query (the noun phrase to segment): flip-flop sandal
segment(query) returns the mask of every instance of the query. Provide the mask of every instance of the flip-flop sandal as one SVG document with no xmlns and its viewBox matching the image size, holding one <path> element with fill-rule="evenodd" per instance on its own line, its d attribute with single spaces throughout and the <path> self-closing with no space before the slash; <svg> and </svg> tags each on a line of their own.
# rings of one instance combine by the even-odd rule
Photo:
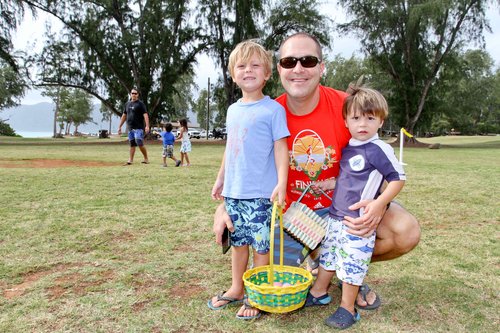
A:
<svg viewBox="0 0 500 333">
<path fill-rule="evenodd" d="M 327 294 L 325 294 L 319 297 L 315 297 L 309 292 L 308 292 L 304 306 L 306 307 L 315 306 L 321 306 L 328 305 L 331 301 L 331 297 Z"/>
<path fill-rule="evenodd" d="M 236 314 L 236 318 L 238 319 L 245 320 L 249 320 L 256 319 L 260 318 L 262 314 L 259 309 L 259 311 L 258 314 L 253 316 L 243 316 Z M 256 309 L 255 307 L 251 306 L 248 302 L 247 298 L 245 298 L 243 302 L 243 304 L 245 308 L 245 310 L 250 309 Z"/>
<path fill-rule="evenodd" d="M 374 302 L 372 303 L 374 304 L 368 304 L 367 298 L 368 294 L 371 290 L 367 284 L 363 284 L 360 288 L 358 293 L 360 293 L 362 297 L 362 298 L 367 304 L 366 306 L 361 306 L 356 303 L 356 308 L 362 310 L 374 310 L 381 306 L 381 300 L 379 296 L 375 293 L 376 297 Z"/>
<path fill-rule="evenodd" d="M 132 165 L 132 162 L 126 162 L 122 165 L 125 166 Z"/>
<path fill-rule="evenodd" d="M 227 291 L 223 291 L 216 295 L 217 297 L 217 301 L 228 301 L 224 305 L 217 307 L 212 304 L 212 300 L 210 299 L 207 304 L 210 309 L 213 310 L 220 310 L 225 308 L 230 305 L 235 305 L 240 304 L 244 301 L 232 297 L 224 296 L 224 293 Z"/>
<path fill-rule="evenodd" d="M 355 306 L 357 309 L 364 310 L 374 310 L 381 306 L 381 299 L 378 294 L 375 293 L 376 297 L 374 302 L 372 304 L 368 304 L 367 297 L 367 296 L 371 290 L 369 286 L 367 284 L 363 284 L 360 288 L 358 294 L 360 294 L 362 298 L 367 304 L 366 306 L 359 306 L 356 301 Z M 342 291 L 342 281 L 338 281 L 338 286 Z"/>
<path fill-rule="evenodd" d="M 143 161 L 140 163 L 145 164 L 149 164 L 149 162 L 147 161 Z"/>
<path fill-rule="evenodd" d="M 339 329 L 346 329 L 350 327 L 354 324 L 361 319 L 359 314 L 356 309 L 354 315 L 346 309 L 340 306 L 334 313 L 325 320 L 325 324 L 331 327 Z"/>
</svg>

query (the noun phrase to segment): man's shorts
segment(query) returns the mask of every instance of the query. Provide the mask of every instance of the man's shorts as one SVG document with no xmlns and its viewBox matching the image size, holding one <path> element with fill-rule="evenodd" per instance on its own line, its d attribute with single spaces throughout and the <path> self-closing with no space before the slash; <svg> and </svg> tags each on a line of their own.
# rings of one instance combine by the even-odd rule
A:
<svg viewBox="0 0 500 333">
<path fill-rule="evenodd" d="M 231 236 L 231 245 L 238 246 L 250 245 L 258 254 L 265 254 L 269 252 L 270 244 L 270 226 L 272 210 L 272 204 L 270 200 L 262 198 L 252 199 L 239 199 L 225 198 L 225 207 L 231 219 L 235 229 Z"/>
<path fill-rule="evenodd" d="M 131 129 L 128 134 L 128 139 L 131 147 L 142 146 L 144 145 L 144 131 L 141 129 Z"/>
<path fill-rule="evenodd" d="M 171 158 L 173 157 L 174 147 L 173 145 L 168 145 L 163 147 L 163 152 L 162 157 Z"/>
<path fill-rule="evenodd" d="M 350 284 L 361 286 L 364 278 L 367 272 L 374 248 L 376 236 L 374 232 L 370 237 L 366 238 L 353 235 L 347 232 L 348 228 L 339 220 L 327 216 L 328 225 L 325 237 L 320 246 L 320 265 L 326 270 L 331 271 L 335 271 L 338 278 L 343 281 Z"/>
</svg>

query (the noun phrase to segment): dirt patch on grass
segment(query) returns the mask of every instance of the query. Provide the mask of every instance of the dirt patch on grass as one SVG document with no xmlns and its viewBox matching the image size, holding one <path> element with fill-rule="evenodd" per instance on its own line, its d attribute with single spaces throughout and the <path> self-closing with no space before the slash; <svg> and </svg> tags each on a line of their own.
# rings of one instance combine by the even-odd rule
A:
<svg viewBox="0 0 500 333">
<path fill-rule="evenodd" d="M 105 162 L 97 161 L 80 161 L 74 160 L 52 159 L 0 159 L 0 168 L 51 168 L 74 167 L 95 167 L 110 166 L 114 166 L 121 165 L 118 163 Z"/>
<path fill-rule="evenodd" d="M 3 296 L 8 299 L 12 299 L 23 295 L 27 289 L 31 288 L 37 281 L 51 273 L 49 270 L 44 272 L 36 272 L 27 274 L 23 279 L 23 282 L 3 290 Z"/>
<path fill-rule="evenodd" d="M 62 271 L 66 270 L 73 267 L 80 267 L 82 264 L 61 264 L 48 269 L 29 272 L 23 275 L 22 283 L 15 285 L 11 286 L 4 289 L 2 293 L 5 298 L 10 299 L 21 296 L 30 288 L 37 282 L 42 278 L 55 272 Z"/>
<path fill-rule="evenodd" d="M 192 280 L 191 280 L 187 282 L 181 282 L 173 286 L 170 290 L 170 296 L 178 298 L 187 299 L 189 299 L 197 295 L 201 294 L 205 291 L 204 288 L 199 285 L 200 281 Z"/>
<path fill-rule="evenodd" d="M 110 270 L 100 272 L 96 272 L 92 274 L 88 274 L 84 275 L 80 273 L 72 273 L 64 275 L 56 279 L 52 287 L 47 288 L 47 293 L 50 300 L 53 300 L 59 298 L 68 293 L 72 293 L 79 296 L 82 296 L 86 294 L 92 289 L 98 287 L 114 278 L 114 272 Z"/>
<path fill-rule="evenodd" d="M 84 295 L 91 289 L 107 282 L 113 279 L 115 274 L 110 269 L 105 271 L 95 272 L 91 274 L 84 274 L 77 272 L 71 272 L 56 278 L 52 286 L 45 289 L 50 300 L 57 299 L 70 292 L 80 295 Z M 63 273 L 72 268 L 88 265 L 83 263 L 76 263 L 72 264 L 60 264 L 50 268 L 24 274 L 21 283 L 3 288 L 2 294 L 5 299 L 14 299 L 23 295 L 37 283 L 41 278 L 57 273 Z"/>
</svg>

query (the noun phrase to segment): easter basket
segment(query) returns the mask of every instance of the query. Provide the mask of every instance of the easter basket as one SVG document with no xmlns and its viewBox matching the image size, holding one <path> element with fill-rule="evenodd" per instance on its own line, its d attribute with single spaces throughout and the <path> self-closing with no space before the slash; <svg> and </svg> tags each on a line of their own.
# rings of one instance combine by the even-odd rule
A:
<svg viewBox="0 0 500 333">
<path fill-rule="evenodd" d="M 313 280 L 312 274 L 308 271 L 302 268 L 283 265 L 283 215 L 281 207 L 274 203 L 272 212 L 271 227 L 271 235 L 274 235 L 275 222 L 278 215 L 281 241 L 280 244 L 280 265 L 274 265 L 274 260 L 272 254 L 270 257 L 270 264 L 253 268 L 246 271 L 243 276 L 243 280 L 249 304 L 254 307 L 266 312 L 275 313 L 284 313 L 293 311 L 302 307 L 305 302 L 308 290 Z M 274 237 L 270 238 L 270 253 L 274 253 Z"/>
<path fill-rule="evenodd" d="M 284 225 L 285 230 L 293 236 L 303 244 L 311 249 L 315 249 L 325 236 L 327 225 L 327 220 L 319 216 L 311 209 L 304 204 L 300 202 L 304 195 L 309 191 L 310 185 L 305 188 L 305 189 L 297 201 L 293 202 L 287 210 L 283 217 Z M 320 189 L 321 193 L 331 200 L 331 198 Z"/>
</svg>

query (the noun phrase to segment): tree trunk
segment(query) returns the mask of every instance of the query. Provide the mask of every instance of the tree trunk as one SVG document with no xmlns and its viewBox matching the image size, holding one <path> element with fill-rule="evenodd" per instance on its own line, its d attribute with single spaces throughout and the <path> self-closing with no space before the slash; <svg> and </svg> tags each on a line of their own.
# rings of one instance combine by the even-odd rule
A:
<svg viewBox="0 0 500 333">
<path fill-rule="evenodd" d="M 60 90 L 58 87 L 57 97 L 55 103 L 56 101 L 55 107 L 53 125 L 53 138 L 56 138 L 57 136 L 57 118 L 59 111 L 60 105 L 60 96 L 59 92 Z"/>
</svg>

